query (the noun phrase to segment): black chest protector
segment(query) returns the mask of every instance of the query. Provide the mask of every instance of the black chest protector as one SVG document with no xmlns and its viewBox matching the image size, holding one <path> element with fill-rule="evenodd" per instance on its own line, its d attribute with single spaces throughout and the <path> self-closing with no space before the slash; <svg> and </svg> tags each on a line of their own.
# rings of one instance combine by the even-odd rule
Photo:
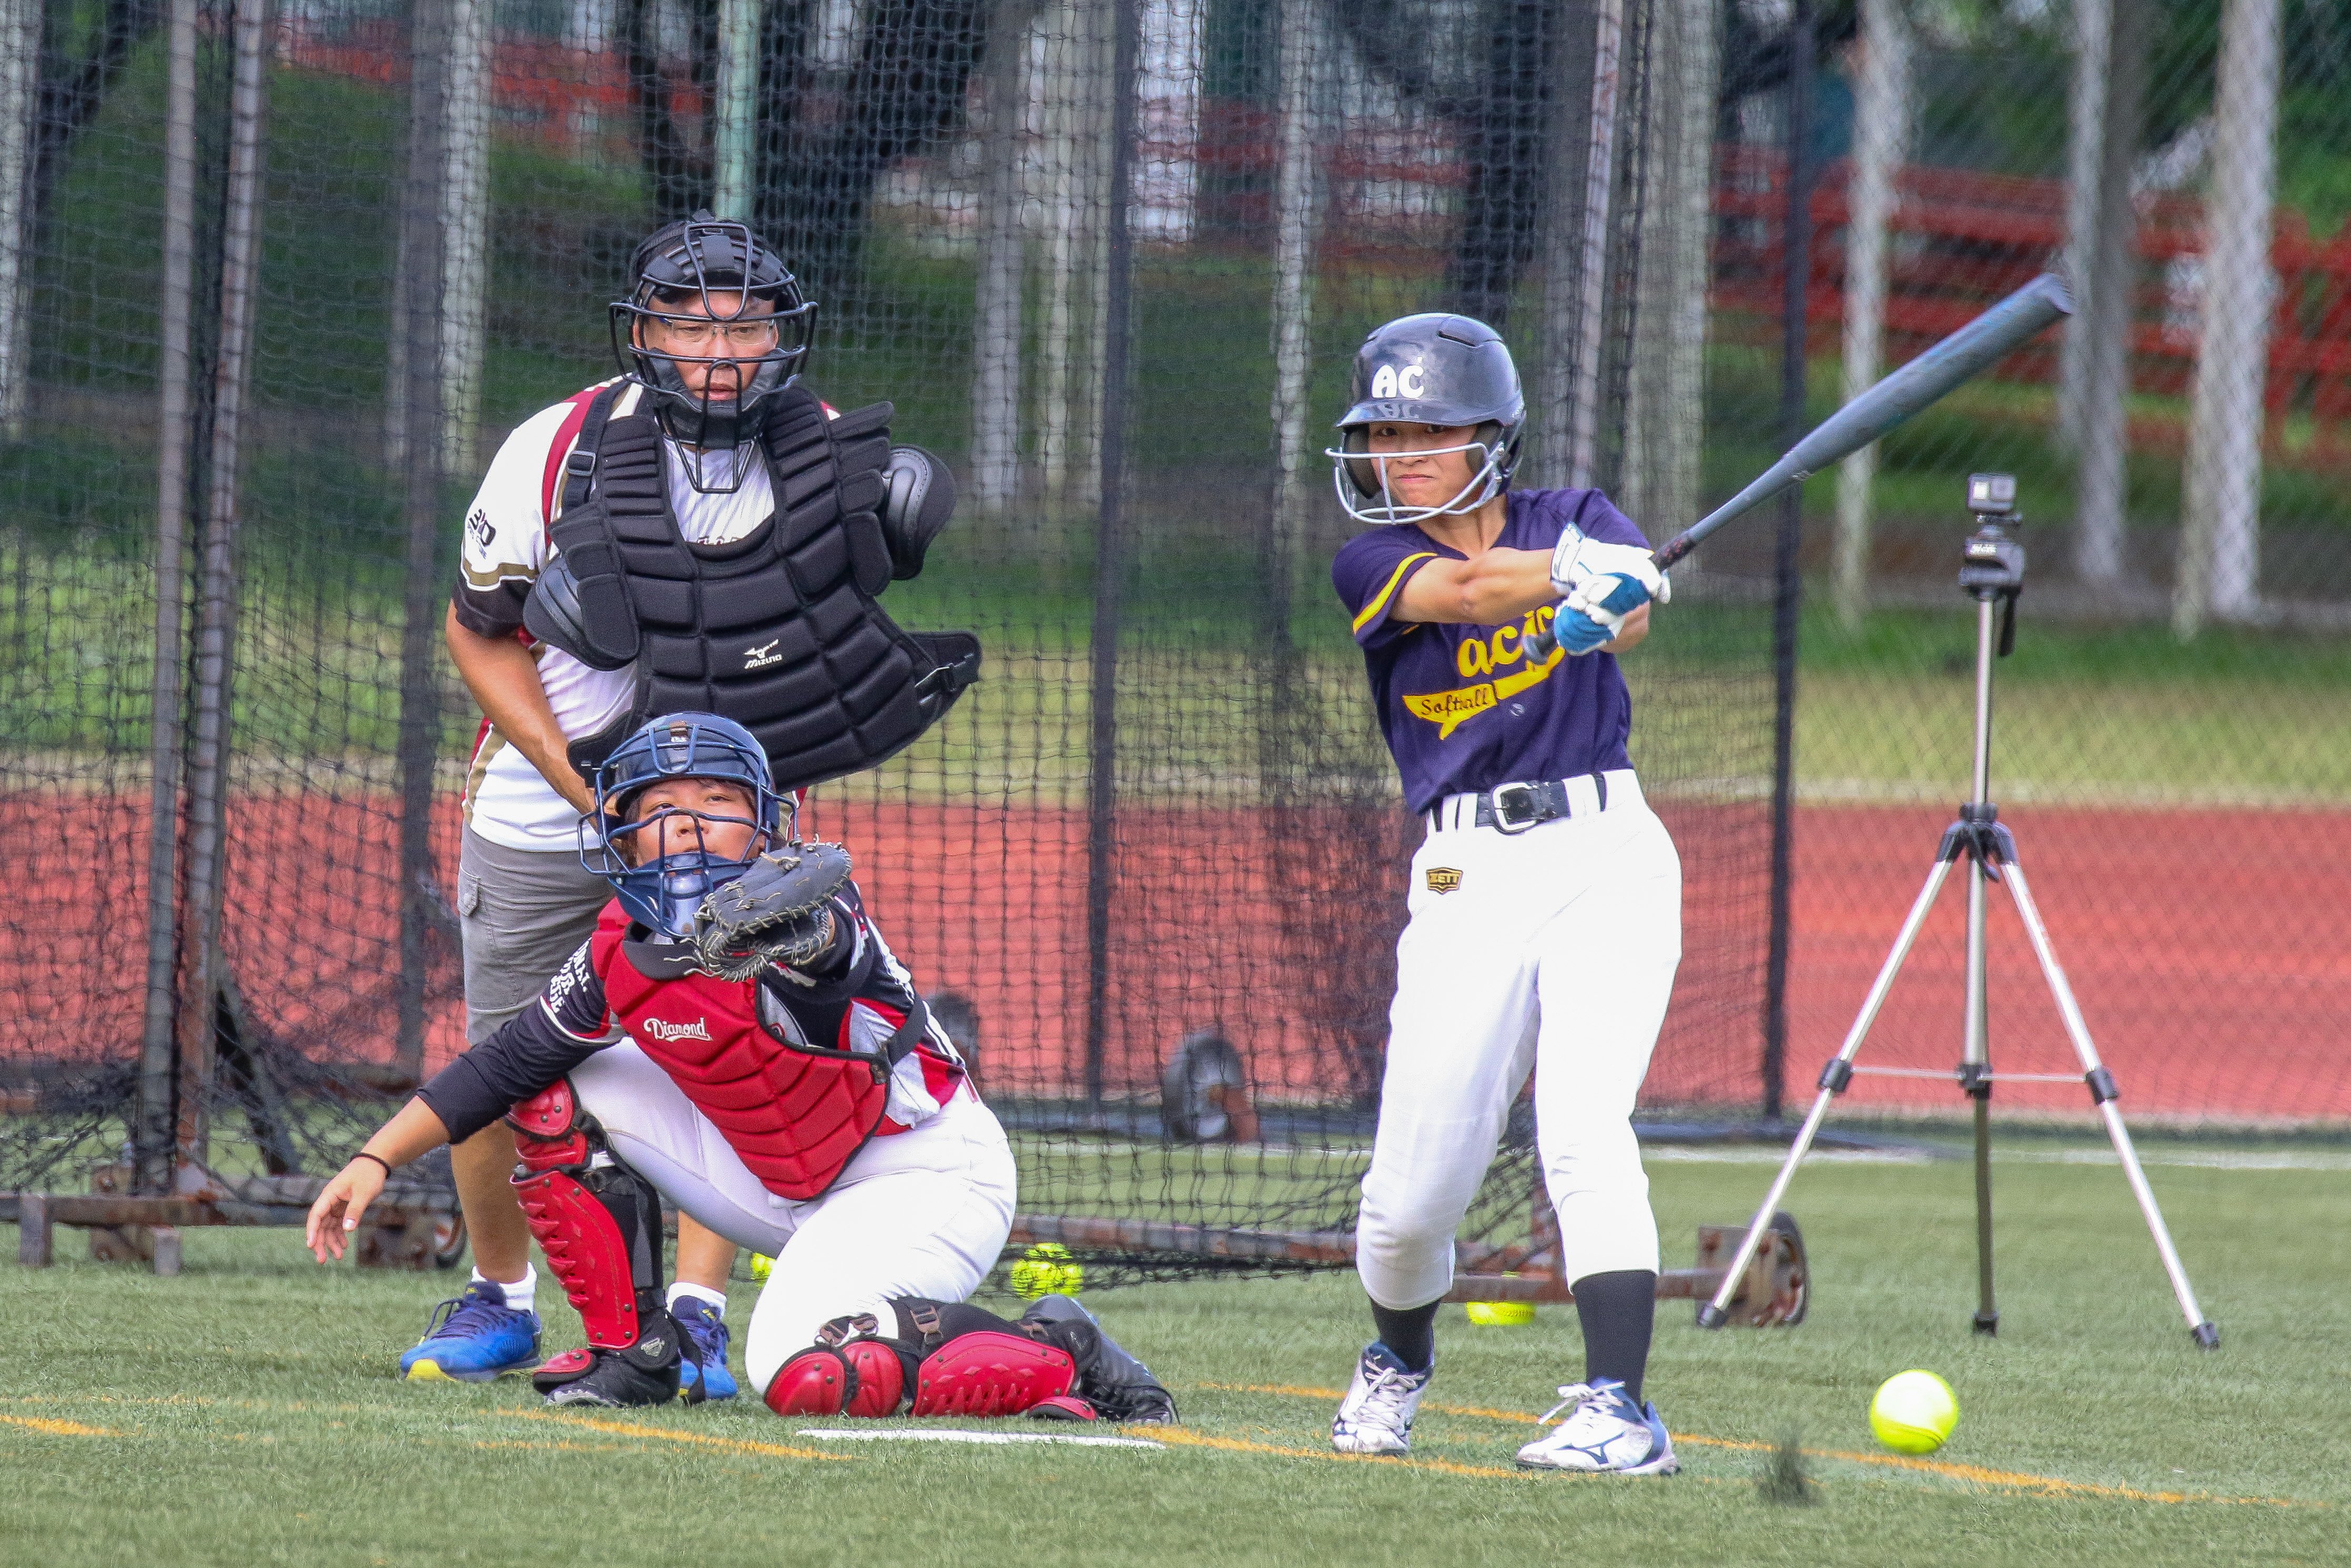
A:
<svg viewBox="0 0 2351 1568">
<path fill-rule="evenodd" d="M 879 517 L 893 406 L 886 402 L 832 419 L 814 394 L 796 385 L 777 395 L 761 442 L 773 488 L 775 514 L 742 539 L 720 546 L 688 544 L 676 523 L 664 472 L 664 433 L 650 413 L 611 415 L 626 382 L 597 393 L 565 466 L 562 511 L 550 534 L 559 555 L 525 605 L 529 630 L 598 670 L 634 669 L 636 695 L 629 711 L 601 732 L 571 743 L 570 760 L 585 772 L 642 725 L 667 712 L 710 711 L 744 725 L 766 747 L 778 789 L 799 789 L 874 767 L 909 745 L 943 715 L 978 673 L 980 644 L 969 632 L 915 634 L 901 630 L 875 601 L 893 572 Z"/>
</svg>

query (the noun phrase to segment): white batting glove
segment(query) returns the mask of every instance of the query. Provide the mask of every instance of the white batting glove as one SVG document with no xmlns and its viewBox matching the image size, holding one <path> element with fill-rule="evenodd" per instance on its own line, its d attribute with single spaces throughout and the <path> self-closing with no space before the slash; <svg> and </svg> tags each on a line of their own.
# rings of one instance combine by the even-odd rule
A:
<svg viewBox="0 0 2351 1568">
<path fill-rule="evenodd" d="M 1588 654 L 1614 640 L 1621 632 L 1626 617 L 1646 602 L 1669 602 L 1670 581 L 1656 567 L 1649 551 L 1640 548 L 1590 539 L 1570 524 L 1554 549 L 1551 568 L 1552 585 L 1562 598 L 1551 633 L 1571 655 Z"/>
</svg>

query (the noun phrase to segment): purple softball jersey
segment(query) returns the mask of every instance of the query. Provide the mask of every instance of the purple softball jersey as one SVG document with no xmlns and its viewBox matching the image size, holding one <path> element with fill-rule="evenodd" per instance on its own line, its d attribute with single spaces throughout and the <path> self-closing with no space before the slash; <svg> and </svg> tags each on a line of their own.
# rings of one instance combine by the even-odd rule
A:
<svg viewBox="0 0 2351 1568">
<path fill-rule="evenodd" d="M 1629 767 L 1630 697 L 1614 657 L 1604 653 L 1573 658 L 1557 650 L 1548 661 L 1530 663 L 1521 652 L 1524 638 L 1552 618 L 1548 606 L 1504 626 L 1478 626 L 1408 622 L 1392 617 L 1405 583 L 1430 560 L 1466 559 L 1414 526 L 1386 524 L 1355 536 L 1339 549 L 1332 578 L 1365 660 L 1379 722 L 1400 772 L 1407 806 L 1418 813 L 1455 792 L 1487 790 L 1506 782 L 1561 778 Z M 1514 490 L 1506 498 L 1507 517 L 1497 546 L 1549 552 L 1571 521 L 1594 540 L 1649 548 L 1641 531 L 1596 489 Z"/>
</svg>

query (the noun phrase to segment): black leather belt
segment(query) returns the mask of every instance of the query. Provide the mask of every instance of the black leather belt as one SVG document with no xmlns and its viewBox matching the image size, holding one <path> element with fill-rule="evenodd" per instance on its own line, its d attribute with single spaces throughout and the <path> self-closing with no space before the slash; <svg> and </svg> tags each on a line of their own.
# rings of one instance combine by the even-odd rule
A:
<svg viewBox="0 0 2351 1568">
<path fill-rule="evenodd" d="M 1493 828 L 1509 835 L 1522 832 L 1542 822 L 1571 816 L 1570 796 L 1564 779 L 1503 783 L 1479 798 L 1476 810 L 1476 826 Z M 1604 773 L 1588 774 L 1595 789 L 1599 810 L 1606 810 L 1609 789 Z"/>
</svg>

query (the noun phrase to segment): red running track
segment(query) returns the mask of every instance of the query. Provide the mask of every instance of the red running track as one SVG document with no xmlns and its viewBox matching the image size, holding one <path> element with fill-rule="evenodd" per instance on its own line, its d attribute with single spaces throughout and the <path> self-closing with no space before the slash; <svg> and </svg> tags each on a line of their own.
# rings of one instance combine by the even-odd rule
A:
<svg viewBox="0 0 2351 1568">
<path fill-rule="evenodd" d="M 2018 807 L 2004 810 L 2049 933 L 2100 1051 L 2120 1083 L 2124 1113 L 2185 1119 L 2351 1123 L 2351 811 Z M 1928 869 L 1948 809 L 1808 806 L 1798 812 L 1790 1022 L 1792 1096 L 1809 1098 L 1819 1065 L 1836 1051 Z M 1865 1064 L 1949 1070 L 1960 1056 L 1965 886 L 1956 873 L 1860 1059 Z M 1990 1036 L 1994 1071 L 2079 1071 L 2008 894 L 1991 890 Z M 1861 1076 L 1845 1098 L 1878 1107 L 1950 1111 L 1963 1103 L 1949 1083 Z M 1994 1106 L 2084 1112 L 2089 1102 L 2080 1085 L 1999 1084 Z"/>
<path fill-rule="evenodd" d="M 2130 1113 L 2203 1121 L 2351 1121 L 2351 811 L 2023 809 L 2010 813 L 2056 945 Z M 1115 1092 L 1148 1085 L 1165 1050 L 1191 1028 L 1222 1027 L 1244 1051 L 1267 1092 L 1327 1096 L 1343 1072 L 1334 1015 L 1374 1030 L 1385 1005 L 1384 972 L 1311 977 L 1296 915 L 1310 897 L 1316 918 L 1393 929 L 1395 896 L 1309 894 L 1284 883 L 1262 813 L 1134 810 L 1123 816 L 1105 1021 L 1107 1084 Z M 927 988 L 964 990 L 980 1010 L 987 1081 L 998 1090 L 1067 1094 L 1081 1083 L 1087 983 L 1084 813 L 1023 807 L 878 805 L 816 808 L 810 828 L 848 841 L 883 928 Z M 392 800 L 357 791 L 266 797 L 233 831 L 227 942 L 251 1011 L 273 1037 L 329 1058 L 389 1060 L 398 942 Z M 90 834 L 38 852 L 17 882 L 0 975 L 0 1060 L 135 1055 L 143 982 L 145 800 L 16 796 L 16 809 L 69 810 Z M 1821 1061 L 1834 1051 L 1926 870 L 1947 812 L 1934 808 L 1833 806 L 1799 811 L 1789 1094 L 1801 1106 Z M 1649 1086 L 1653 1100 L 1739 1103 L 1753 1089 L 1752 961 L 1752 855 L 1707 863 L 1703 815 L 1681 808 L 1693 941 Z M 1865 1064 L 1948 1071 L 1959 1053 L 1962 890 L 1956 877 L 1863 1058 Z M 2017 1072 L 2075 1071 L 2019 925 L 1996 893 L 1992 927 L 1994 1067 Z M 1947 1082 L 1863 1077 L 1847 1098 L 1858 1109 L 1956 1112 L 1961 1103 Z M 462 1039 L 454 954 L 441 951 L 434 966 L 428 1066 L 446 1059 Z M 2001 1085 L 2001 1107 L 2081 1113 L 2087 1099 L 2077 1084 Z M 1379 890 L 1403 862 L 1384 852 L 1356 870 Z M 454 861 L 455 811 L 436 825 L 444 868 Z"/>
</svg>

